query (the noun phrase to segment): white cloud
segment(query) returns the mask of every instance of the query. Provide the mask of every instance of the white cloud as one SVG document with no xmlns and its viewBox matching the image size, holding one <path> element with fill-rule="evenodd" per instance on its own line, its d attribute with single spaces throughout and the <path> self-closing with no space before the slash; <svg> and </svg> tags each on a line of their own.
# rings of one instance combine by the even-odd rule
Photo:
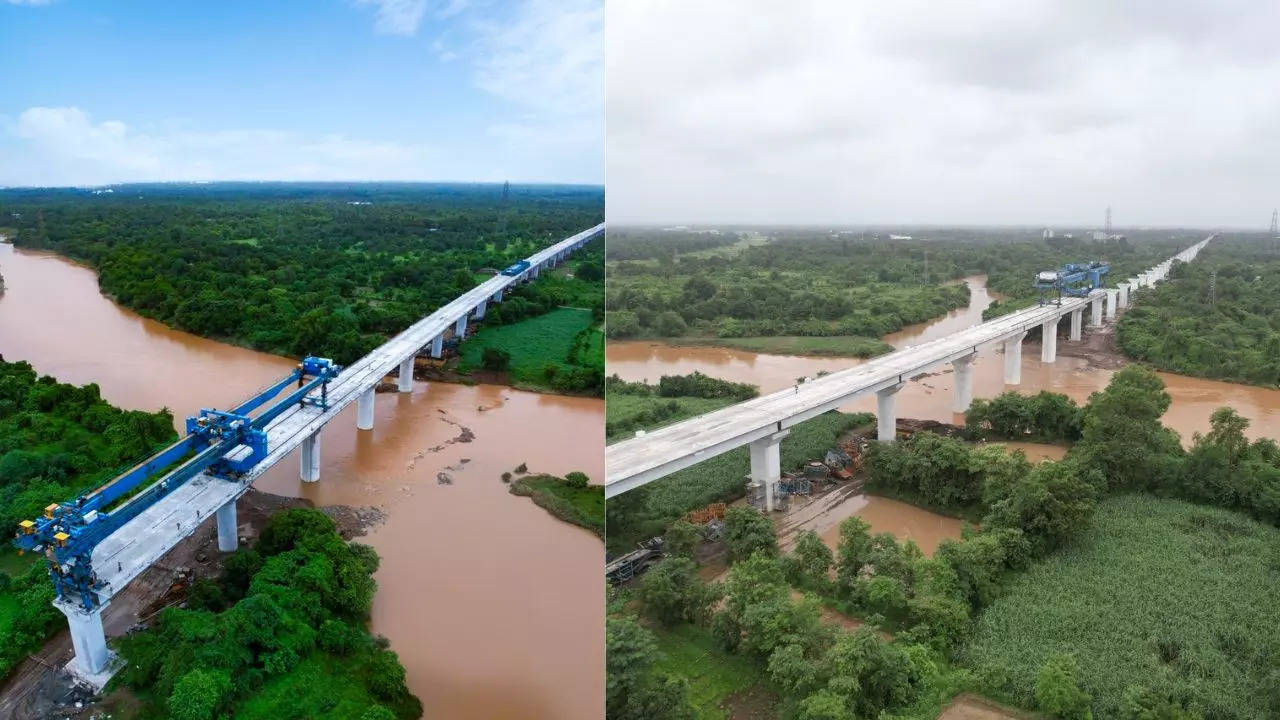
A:
<svg viewBox="0 0 1280 720">
<path fill-rule="evenodd" d="M 375 25 L 375 30 L 380 33 L 396 35 L 411 36 L 416 35 L 427 8 L 427 0 L 356 0 L 359 5 L 373 5 L 377 7 Z"/>
<path fill-rule="evenodd" d="M 470 178 L 465 165 L 427 145 L 377 141 L 338 135 L 309 135 L 277 130 L 249 129 L 210 131 L 167 129 L 140 131 L 114 120 L 97 121 L 77 107 L 29 107 L 16 120 L 6 124 L 7 134 L 16 142 L 16 150 L 0 168 L 0 185 L 92 185 L 131 181 L 274 180 L 408 180 Z"/>
<path fill-rule="evenodd" d="M 707 221 L 772 222 L 1069 222 L 1097 220 L 1110 203 L 1120 223 L 1258 224 L 1267 221 L 1280 183 L 1280 95 L 1267 91 L 1280 83 L 1280 60 L 1267 31 L 1280 21 L 1280 6 L 1235 0 L 1213 5 L 1185 2 L 1129 4 L 1101 0 L 945 3 L 911 0 L 888 3 L 805 0 L 796 3 L 738 0 L 607 2 L 607 174 L 610 219 L 626 222 Z"/>
</svg>

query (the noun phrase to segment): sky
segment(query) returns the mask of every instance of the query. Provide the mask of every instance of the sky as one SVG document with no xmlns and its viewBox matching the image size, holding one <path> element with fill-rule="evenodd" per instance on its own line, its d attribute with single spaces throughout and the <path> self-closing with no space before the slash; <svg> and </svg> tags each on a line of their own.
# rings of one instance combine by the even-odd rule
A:
<svg viewBox="0 0 1280 720">
<path fill-rule="evenodd" d="M 1116 226 L 1250 227 L 1265 230 L 1280 193 L 1280 3 L 1247 1 L 975 0 L 969 2 L 828 0 L 649 0 L 606 3 L 606 167 L 609 220 L 622 223 L 967 224 L 1100 226 L 1110 204 Z"/>
<path fill-rule="evenodd" d="M 223 0 L 202 3 L 143 0 L 0 0 L 0 186 L 92 186 L 119 182 L 242 180 L 361 180 L 603 183 L 603 0 Z"/>
</svg>

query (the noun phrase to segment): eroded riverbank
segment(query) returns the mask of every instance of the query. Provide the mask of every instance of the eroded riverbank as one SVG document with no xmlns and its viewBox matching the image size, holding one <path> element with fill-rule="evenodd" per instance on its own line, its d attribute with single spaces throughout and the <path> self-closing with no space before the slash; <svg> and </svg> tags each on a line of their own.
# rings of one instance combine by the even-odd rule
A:
<svg viewBox="0 0 1280 720">
<path fill-rule="evenodd" d="M 455 718 L 598 718 L 603 702 L 603 590 L 599 577 L 603 548 L 591 533 L 558 521 L 527 500 L 509 495 L 500 474 L 526 462 L 531 471 L 563 475 L 574 470 L 602 479 L 603 402 L 597 399 L 534 394 L 494 385 L 464 385 L 419 382 L 412 394 L 379 394 L 373 431 L 356 432 L 354 406 L 344 412 L 323 431 L 321 481 L 305 487 L 298 479 L 296 457 L 287 458 L 257 482 L 258 489 L 328 505 L 378 506 L 387 517 L 364 538 L 382 557 L 370 629 L 387 637 L 407 668 L 409 688 L 422 699 L 428 716 Z M 172 408 L 176 422 L 203 407 L 226 407 L 289 371 L 295 361 L 207 340 L 160 325 L 119 307 L 100 294 L 94 272 L 58 257 L 0 245 L 0 266 L 9 288 L 0 301 L 0 354 L 10 360 L 27 360 L 40 372 L 74 384 L 97 383 L 105 399 L 126 409 Z M 564 692 L 565 678 L 574 678 L 573 692 Z"/>
</svg>

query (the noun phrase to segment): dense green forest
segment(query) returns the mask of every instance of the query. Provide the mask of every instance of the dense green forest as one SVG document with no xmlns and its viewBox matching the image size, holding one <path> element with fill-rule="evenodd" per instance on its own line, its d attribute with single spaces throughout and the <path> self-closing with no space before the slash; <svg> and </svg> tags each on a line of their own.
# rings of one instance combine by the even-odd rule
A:
<svg viewBox="0 0 1280 720">
<path fill-rule="evenodd" d="M 48 376 L 39 376 L 27 362 L 8 362 L 0 358 L 0 527 L 14 529 L 19 521 L 36 517 L 49 503 L 66 500 L 96 485 L 174 439 L 173 418 L 167 410 L 155 413 L 119 410 L 102 400 L 97 385 L 76 386 L 60 383 Z M 19 558 L 8 545 L 0 549 L 0 593 L 0 678 L 7 674 L 25 655 L 38 647 L 60 624 L 62 617 L 50 604 L 54 593 L 43 562 L 35 558 Z"/>
<path fill-rule="evenodd" d="M 1048 434 L 1079 435 L 1064 460 L 1032 464 L 1020 453 L 922 432 L 893 444 L 872 443 L 867 458 L 868 490 L 981 521 L 958 540 L 943 541 L 932 558 L 888 533 L 873 534 L 856 515 L 843 521 L 834 550 L 811 531 L 800 532 L 790 552 L 781 552 L 772 520 L 751 509 L 729 509 L 723 534 L 731 566 L 726 580 L 707 583 L 693 557 L 700 540 L 697 528 L 675 518 L 703 499 L 690 497 L 667 512 L 668 558 L 614 598 L 609 642 L 647 661 L 610 666 L 610 716 L 675 719 L 719 712 L 729 698 L 723 678 L 699 670 L 708 663 L 740 669 L 736 687 L 751 689 L 777 716 L 821 720 L 873 717 L 932 718 L 958 692 L 973 691 L 1059 718 L 1180 719 L 1272 717 L 1280 710 L 1280 637 L 1275 630 L 1275 526 L 1280 525 L 1280 448 L 1273 439 L 1247 440 L 1248 421 L 1226 407 L 1213 413 L 1210 433 L 1196 436 L 1188 451 L 1160 419 L 1171 401 L 1160 378 L 1147 368 L 1129 365 L 1080 409 L 1051 396 L 1002 400 L 1002 410 L 981 423 L 988 431 L 1025 423 Z M 687 486 L 713 474 L 708 461 L 683 471 Z M 828 621 L 830 611 L 864 622 L 858 630 Z M 652 629 L 648 635 L 624 625 L 635 612 Z M 630 508 L 647 521 L 655 520 L 651 501 Z M 652 712 L 651 697 L 663 697 L 660 712 Z M 1224 600 L 1224 587 L 1240 602 Z"/>
<path fill-rule="evenodd" d="M 969 303 L 967 286 L 952 281 L 968 275 L 987 274 L 989 287 L 1008 298 L 989 309 L 990 317 L 1034 302 L 1033 277 L 1038 271 L 1084 260 L 1109 260 L 1115 277 L 1124 277 L 1157 263 L 1205 236 L 1201 231 L 1137 231 L 1124 240 L 1042 239 L 1038 230 L 924 229 L 909 239 L 882 239 L 879 234 L 790 229 L 727 231 L 719 235 L 652 229 L 611 229 L 609 238 L 608 335 L 614 337 L 722 338 L 726 344 L 742 345 L 744 338 L 778 337 L 841 338 L 821 344 L 790 342 L 797 352 L 873 355 L 888 348 L 874 339 Z"/>
<path fill-rule="evenodd" d="M 372 576 L 380 561 L 374 549 L 341 539 L 331 518 L 316 509 L 291 509 L 273 515 L 252 548 L 241 548 L 226 560 L 224 573 L 216 580 L 197 580 L 184 607 L 164 609 L 151 627 L 121 638 L 118 650 L 126 662 L 110 687 L 128 687 L 145 702 L 139 718 L 172 718 L 176 720 L 252 719 L 321 717 L 349 720 L 410 720 L 422 716 L 422 704 L 406 689 L 404 668 L 383 639 L 371 637 L 365 628 L 376 586 Z"/>
<path fill-rule="evenodd" d="M 603 220 L 603 191 L 597 187 L 472 185 L 223 183 L 210 185 L 118 185 L 110 195 L 74 190 L 0 190 L 0 216 L 17 231 L 16 246 L 51 249 L 97 268 L 102 291 L 139 313 L 196 334 L 289 356 L 319 354 L 347 363 L 476 284 L 484 275 Z M 547 304 L 536 283 L 516 294 L 536 309 Z M 514 309 L 495 313 L 495 324 L 519 313 Z"/>
<path fill-rule="evenodd" d="M 1280 246 L 1268 238 L 1229 236 L 1211 242 L 1191 264 L 1176 263 L 1167 281 L 1143 292 L 1141 301 L 1124 313 L 1119 324 L 1118 343 L 1123 353 L 1164 370 L 1195 376 L 1268 386 L 1280 386 Z"/>
</svg>

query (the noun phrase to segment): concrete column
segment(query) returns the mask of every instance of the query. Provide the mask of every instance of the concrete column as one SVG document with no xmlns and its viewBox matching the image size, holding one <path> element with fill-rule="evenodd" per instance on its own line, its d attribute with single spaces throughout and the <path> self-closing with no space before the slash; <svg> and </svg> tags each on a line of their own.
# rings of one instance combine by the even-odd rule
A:
<svg viewBox="0 0 1280 720">
<path fill-rule="evenodd" d="M 320 431 L 318 430 L 311 435 L 304 439 L 300 447 L 300 478 L 302 482 L 309 483 L 318 481 L 320 476 L 320 462 L 321 454 Z"/>
<path fill-rule="evenodd" d="M 487 307 L 487 300 L 480 302 L 477 306 L 475 310 L 475 316 L 477 319 L 481 319 L 484 317 Z"/>
<path fill-rule="evenodd" d="M 454 331 L 455 329 L 455 337 L 462 340 L 465 336 L 467 325 L 467 316 L 465 314 L 456 320 Z"/>
<path fill-rule="evenodd" d="M 766 510 L 772 512 L 775 508 L 776 486 L 780 478 L 780 441 L 789 434 L 788 429 L 754 441 L 750 445 L 750 456 L 751 476 L 752 482 L 764 482 L 766 497 Z"/>
<path fill-rule="evenodd" d="M 216 511 L 218 548 L 222 552 L 231 552 L 237 549 L 238 543 L 238 531 L 236 505 L 236 500 L 232 499 L 225 504 Z"/>
<path fill-rule="evenodd" d="M 896 385 L 877 391 L 877 439 L 882 442 L 893 442 L 896 438 L 896 395 L 906 383 L 897 383 Z"/>
<path fill-rule="evenodd" d="M 973 392 L 973 371 L 972 362 L 975 356 L 974 354 L 952 361 L 955 377 L 955 386 L 953 408 L 954 413 L 963 413 L 968 410 L 972 400 Z"/>
<path fill-rule="evenodd" d="M 503 290 L 498 290 L 492 297 L 493 302 L 502 302 L 503 298 Z"/>
<path fill-rule="evenodd" d="M 1074 342 L 1080 341 L 1082 337 L 1082 319 L 1083 309 L 1079 308 L 1070 312 L 1070 340 Z"/>
<path fill-rule="evenodd" d="M 413 388 L 414 355 L 410 355 L 400 363 L 398 377 L 398 390 L 401 392 L 412 392 Z"/>
<path fill-rule="evenodd" d="M 373 428 L 374 422 L 374 416 L 375 400 L 376 394 L 374 388 L 370 388 L 359 396 L 357 400 L 357 428 L 360 430 L 369 430 Z"/>
<path fill-rule="evenodd" d="M 538 277 L 540 270 L 540 266 L 535 265 L 529 270 L 529 275 L 530 279 L 535 279 Z"/>
<path fill-rule="evenodd" d="M 1046 363 L 1052 363 L 1056 361 L 1057 329 L 1061 316 L 1059 316 L 1051 320 L 1047 321 L 1042 325 L 1041 362 Z"/>
<path fill-rule="evenodd" d="M 1119 289 L 1106 289 L 1107 299 L 1106 316 L 1108 320 L 1115 319 L 1118 310 L 1117 305 L 1119 293 Z"/>
<path fill-rule="evenodd" d="M 102 611 L 107 607 L 103 604 L 91 611 L 86 611 L 75 603 L 54 601 L 54 606 L 66 615 L 74 650 L 74 656 L 71 662 L 83 675 L 97 675 L 106 670 L 112 655 L 108 649 L 101 618 Z"/>
<path fill-rule="evenodd" d="M 1119 308 L 1124 308 L 1128 306 L 1128 299 L 1129 287 L 1127 283 L 1120 283 L 1118 286 L 1118 296 L 1117 300 Z"/>
<path fill-rule="evenodd" d="M 1096 327 L 1101 326 L 1102 322 L 1103 312 L 1102 304 L 1104 296 L 1098 296 L 1091 299 L 1090 304 L 1091 315 L 1090 320 L 1090 327 Z"/>
<path fill-rule="evenodd" d="M 443 344 L 443 335 L 439 335 L 432 339 L 431 348 L 431 354 L 433 358 L 438 359 L 442 358 Z"/>
<path fill-rule="evenodd" d="M 1026 335 L 1025 331 L 1004 340 L 1004 383 L 1010 385 L 1020 384 L 1022 357 L 1022 343 Z"/>
</svg>

